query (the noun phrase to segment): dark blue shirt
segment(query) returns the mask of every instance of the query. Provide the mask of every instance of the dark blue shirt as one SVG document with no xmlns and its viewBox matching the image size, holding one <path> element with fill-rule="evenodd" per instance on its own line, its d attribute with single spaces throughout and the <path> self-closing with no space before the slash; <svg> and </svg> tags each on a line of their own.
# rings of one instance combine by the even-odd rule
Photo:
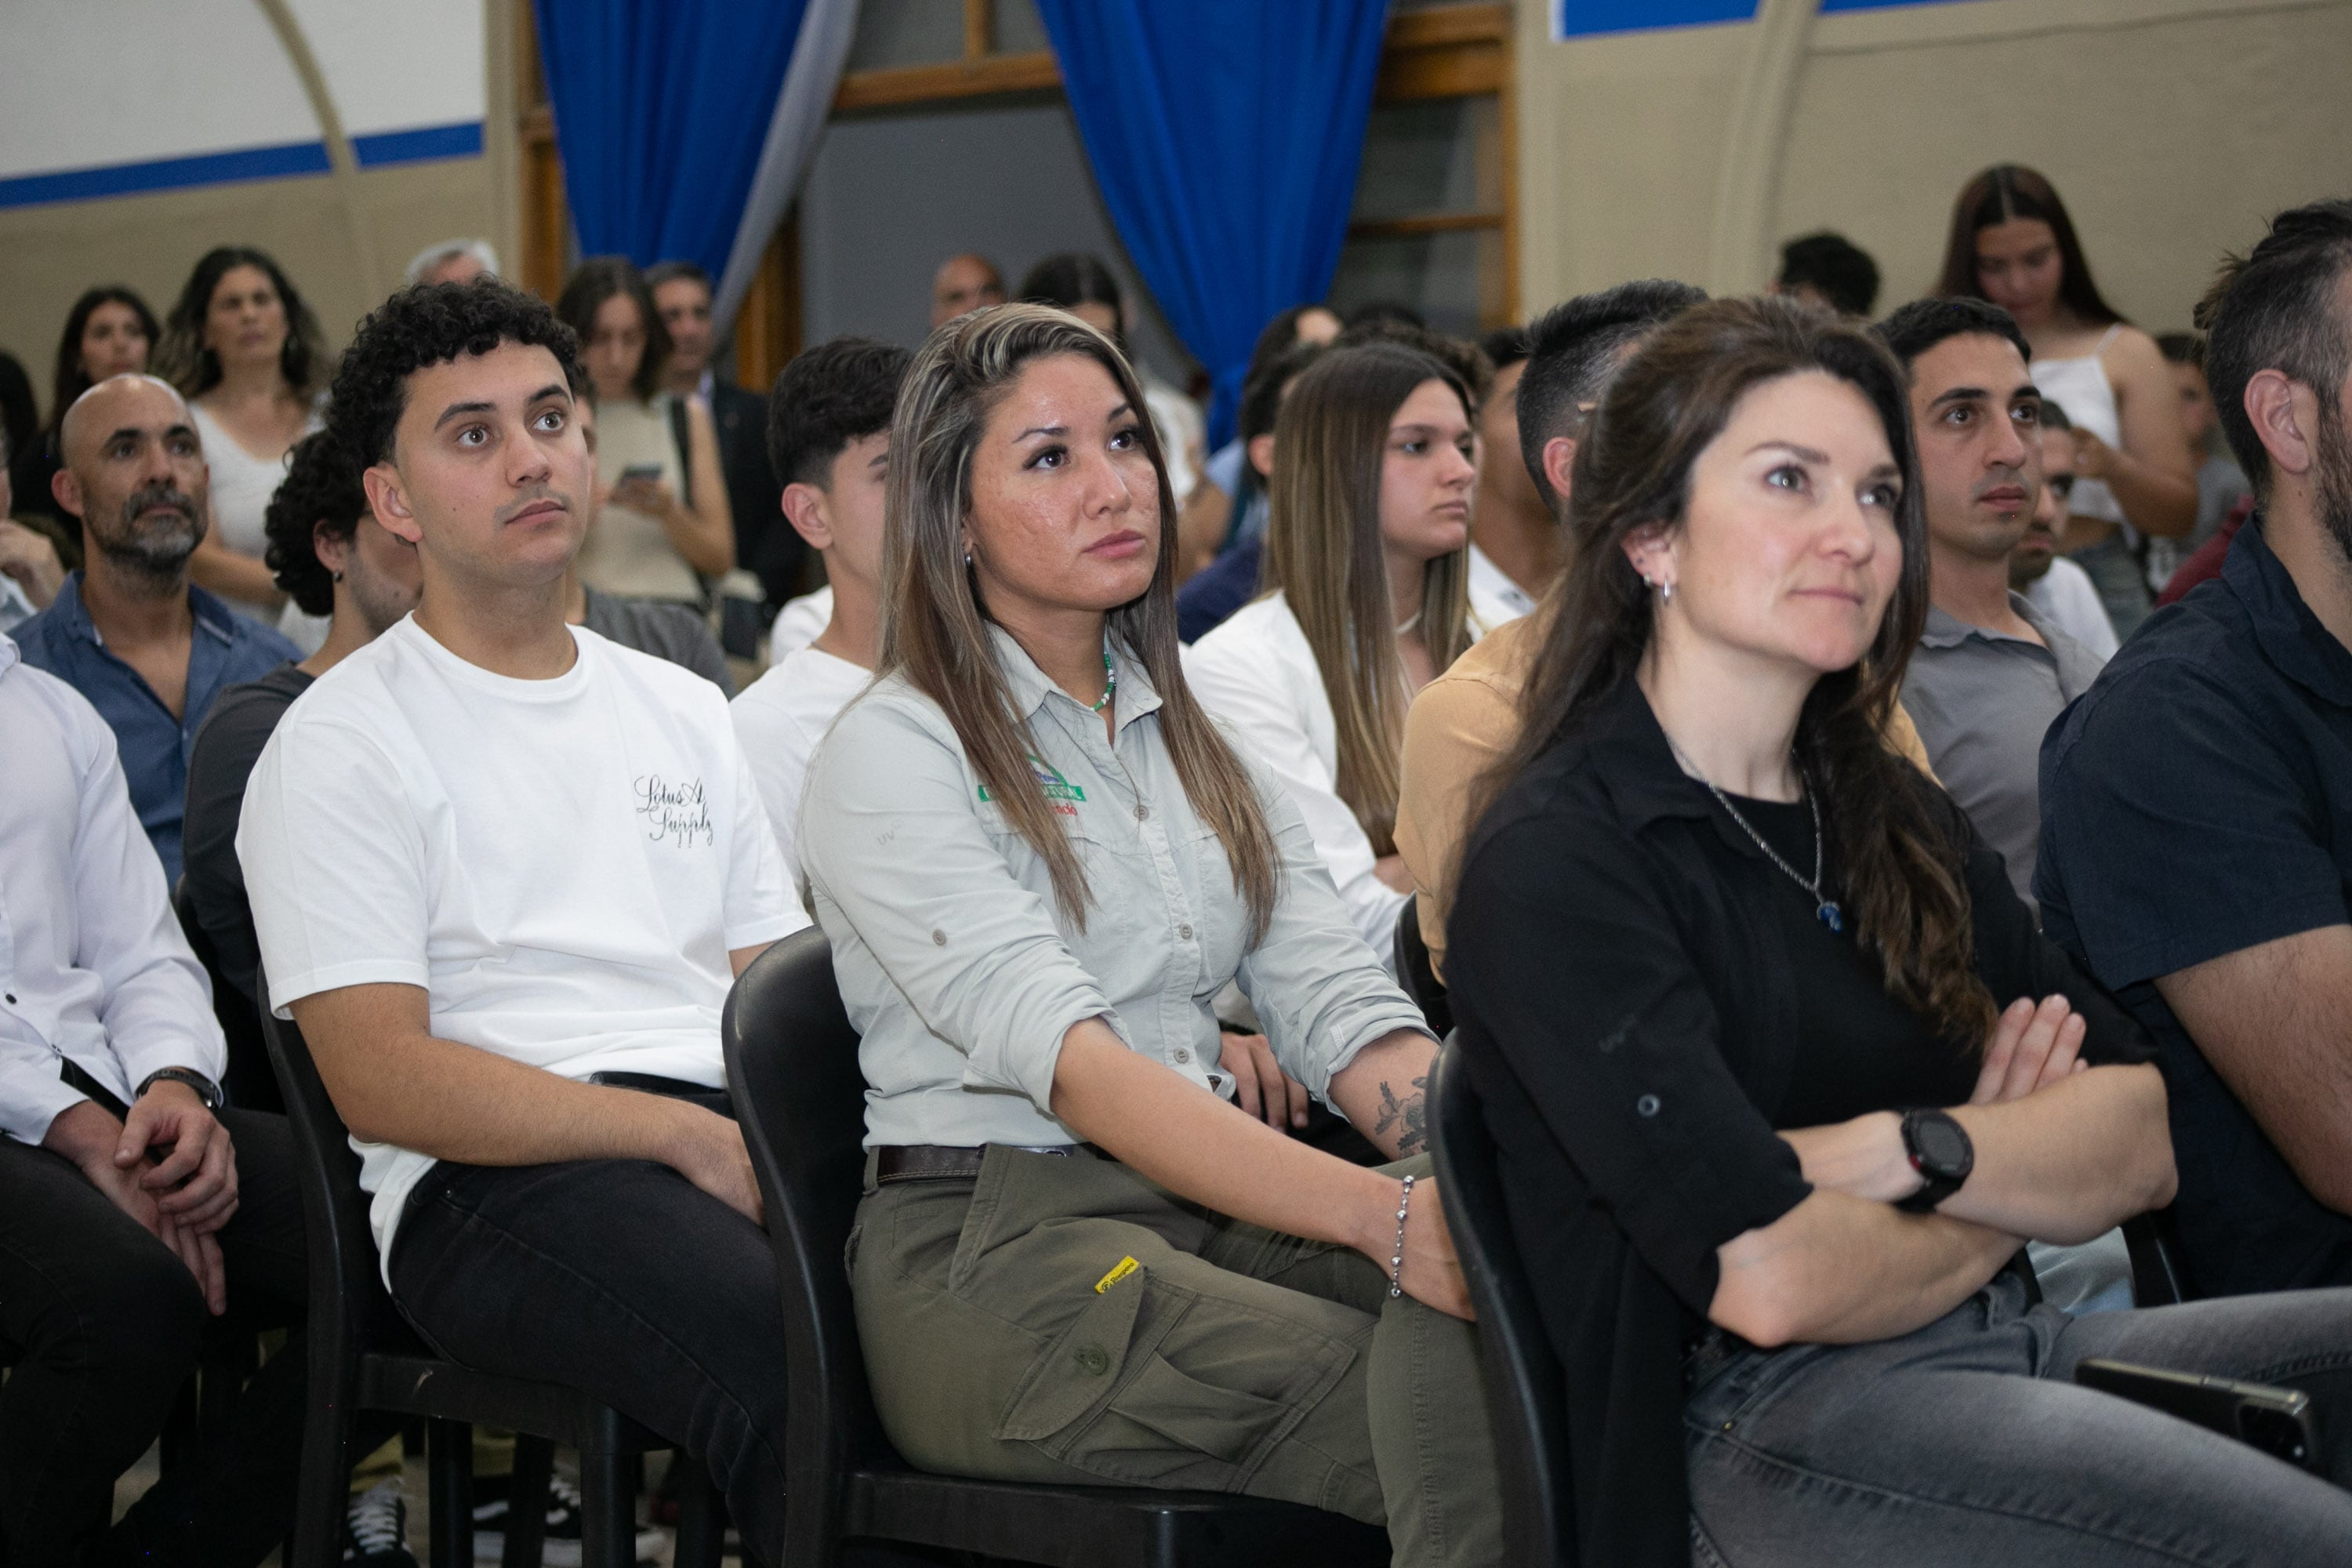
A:
<svg viewBox="0 0 2352 1568">
<path fill-rule="evenodd" d="M 2047 735 L 2041 756 L 2042 834 L 2036 883 L 2045 930 L 2114 992 L 2158 1041 L 2167 1081 L 2179 1187 L 2176 1211 L 2191 1288 L 2204 1295 L 2352 1283 L 2352 1220 L 2319 1204 L 2181 1026 L 2155 987 L 2156 978 L 2270 941 L 2352 921 L 2352 653 L 2318 622 L 2257 523 L 2241 530 L 2219 577 L 2149 617 Z"/>
<path fill-rule="evenodd" d="M 299 649 L 277 631 L 238 616 L 223 600 L 198 587 L 188 588 L 194 624 L 183 711 L 176 719 L 141 675 L 105 647 L 79 594 L 84 574 L 72 572 L 49 607 L 12 632 L 28 666 L 45 670 L 72 686 L 94 706 L 113 731 L 133 805 L 164 868 L 167 884 L 175 884 L 182 871 L 182 836 L 188 761 L 196 733 L 218 696 L 229 686 L 255 679 L 281 663 L 300 658 Z"/>
<path fill-rule="evenodd" d="M 1258 594 L 1264 543 L 1262 536 L 1234 544 L 1180 587 L 1177 597 L 1181 639 L 1187 644 L 1197 641 L 1251 601 Z"/>
</svg>

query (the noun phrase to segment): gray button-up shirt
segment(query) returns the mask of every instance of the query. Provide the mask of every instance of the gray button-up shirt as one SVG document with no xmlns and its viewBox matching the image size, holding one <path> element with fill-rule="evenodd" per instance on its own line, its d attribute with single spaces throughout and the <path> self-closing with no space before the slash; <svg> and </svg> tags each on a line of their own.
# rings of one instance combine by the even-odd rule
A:
<svg viewBox="0 0 2352 1568">
<path fill-rule="evenodd" d="M 1133 1048 L 1203 1086 L 1224 1089 L 1213 997 L 1232 980 L 1251 998 L 1280 1065 L 1318 1097 L 1366 1043 L 1424 1022 L 1355 931 L 1295 806 L 1276 783 L 1251 768 L 1281 858 L 1281 889 L 1269 931 L 1255 945 L 1220 840 L 1191 806 L 1160 732 L 1160 698 L 1139 664 L 1118 658 L 1116 745 L 1098 717 L 1051 683 L 1008 635 L 992 633 L 1000 666 L 1038 748 L 1034 774 L 1077 849 L 1092 894 L 1083 932 L 1058 911 L 1045 865 L 988 798 L 942 710 L 897 676 L 881 680 L 845 710 L 818 749 L 810 771 L 798 836 L 812 910 L 827 935 L 867 1086 L 867 1144 L 1045 1145 L 1076 1141 L 1048 1109 L 1062 1037 L 1076 1023 L 1099 1016 Z"/>
<path fill-rule="evenodd" d="M 2038 858 L 2040 752 L 2043 736 L 2066 706 L 2091 686 L 2105 661 L 2063 631 L 2021 594 L 2010 593 L 2010 606 L 2042 638 L 2042 644 L 1969 625 L 1931 605 L 1921 639 L 1909 662 L 1901 698 L 1921 736 L 1937 776 L 1985 839 L 2003 856 L 2013 888 L 2032 908 L 2032 879 Z"/>
</svg>

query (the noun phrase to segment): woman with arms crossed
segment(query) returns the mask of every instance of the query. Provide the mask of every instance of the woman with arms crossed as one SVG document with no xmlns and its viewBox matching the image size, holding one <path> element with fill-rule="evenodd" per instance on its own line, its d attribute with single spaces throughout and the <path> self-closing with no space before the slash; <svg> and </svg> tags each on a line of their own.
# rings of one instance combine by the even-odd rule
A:
<svg viewBox="0 0 2352 1568">
<path fill-rule="evenodd" d="M 1402 1564 L 1495 1563 L 1501 1551 L 1493 1458 L 1463 1282 L 1423 1162 L 1365 1170 L 1290 1140 L 1221 1099 L 1213 996 L 1234 978 L 1251 995 L 1284 1070 L 1331 1101 L 1393 1158 L 1423 1149 L 1423 1087 L 1435 1046 L 1348 921 L 1286 797 L 1240 761 L 1184 687 L 1175 639 L 1173 498 L 1139 384 L 1107 338 L 1056 310 L 1010 305 L 966 315 L 935 331 L 909 371 L 890 435 L 881 658 L 876 683 L 839 717 L 812 763 L 800 837 L 814 912 L 828 934 L 867 1083 L 868 1188 L 852 1247 L 852 1281 L 878 1412 L 894 1443 L 919 1467 L 979 1478 L 1205 1488 L 1294 1500 L 1387 1524 Z"/>
<path fill-rule="evenodd" d="M 2352 1415 L 2352 1293 L 2317 1292 L 2083 1316 L 2036 1304 L 2008 1265 L 2025 1239 L 2078 1243 L 2169 1198 L 2175 1185 L 2162 1084 L 2135 1025 L 2041 938 L 2000 866 L 1948 798 L 1885 745 L 1883 724 L 1927 606 L 1924 530 L 1902 372 L 1864 332 L 1779 300 L 1704 304 L 1663 327 L 1622 371 L 1577 451 L 1569 595 L 1535 658 L 1524 732 L 1488 784 L 1497 793 L 1465 857 L 1447 973 L 1464 1045 L 1504 1160 L 1507 1201 L 1567 1375 L 1577 1519 L 1585 1564 L 2123 1564 L 2339 1562 L 2352 1533 L 2352 1452 L 2332 1453 L 2335 1486 L 2229 1438 L 2070 1381 L 2089 1356 L 2301 1387 L 2328 1429 Z"/>
</svg>

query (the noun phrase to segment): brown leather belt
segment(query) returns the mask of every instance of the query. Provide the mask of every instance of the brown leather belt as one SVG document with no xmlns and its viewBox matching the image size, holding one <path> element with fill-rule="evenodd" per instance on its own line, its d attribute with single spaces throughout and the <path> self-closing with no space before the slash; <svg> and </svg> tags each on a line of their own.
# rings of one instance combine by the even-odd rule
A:
<svg viewBox="0 0 2352 1568">
<path fill-rule="evenodd" d="M 987 1146 L 885 1145 L 876 1148 L 877 1185 L 906 1181 L 977 1179 Z M 996 1146 L 1020 1152 L 1066 1158 L 1082 1152 L 1099 1158 L 1109 1158 L 1089 1143 L 1046 1146 Z"/>
</svg>

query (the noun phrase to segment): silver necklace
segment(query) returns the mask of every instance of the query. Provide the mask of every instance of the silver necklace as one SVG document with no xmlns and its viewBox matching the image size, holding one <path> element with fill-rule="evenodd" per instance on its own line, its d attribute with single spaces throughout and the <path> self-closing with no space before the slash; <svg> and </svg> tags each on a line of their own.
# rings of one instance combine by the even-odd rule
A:
<svg viewBox="0 0 2352 1568">
<path fill-rule="evenodd" d="M 1776 867 L 1804 889 L 1814 901 L 1816 918 L 1833 933 L 1842 932 L 1843 921 L 1840 904 L 1824 897 L 1822 890 L 1824 841 L 1818 804 L 1801 767 L 1797 770 L 1814 826 L 1815 859 L 1812 876 L 1809 880 L 1790 865 L 1740 813 L 1726 794 L 1712 783 L 1668 736 L 1669 748 L 1684 770 L 1701 783 L 1736 823 Z"/>
</svg>

